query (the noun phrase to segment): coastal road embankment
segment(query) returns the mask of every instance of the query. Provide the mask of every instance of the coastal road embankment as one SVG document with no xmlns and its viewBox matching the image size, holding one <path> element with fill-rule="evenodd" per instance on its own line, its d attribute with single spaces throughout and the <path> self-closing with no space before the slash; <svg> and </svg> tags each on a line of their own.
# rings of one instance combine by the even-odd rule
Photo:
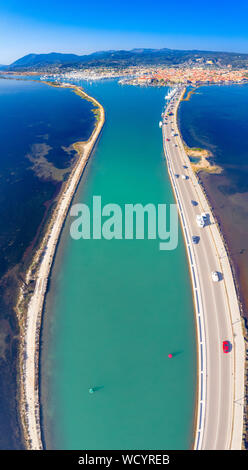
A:
<svg viewBox="0 0 248 470">
<path fill-rule="evenodd" d="M 168 171 L 178 207 L 188 258 L 194 299 L 198 357 L 198 384 L 196 410 L 195 435 L 194 449 L 241 449 L 243 433 L 244 387 L 245 347 L 239 305 L 229 258 L 219 229 L 207 200 L 195 174 L 192 169 L 189 158 L 186 154 L 177 124 L 177 113 L 179 104 L 186 89 L 180 88 L 169 103 L 163 117 L 162 131 L 164 149 Z M 196 222 L 196 215 L 206 212 L 209 218 L 207 225 L 200 229 Z M 214 270 L 220 273 L 220 282 L 213 282 L 211 274 Z M 229 341 L 230 349 L 227 354 L 223 352 L 223 341 Z M 193 236 L 199 237 L 196 245 L 192 240 Z"/>
</svg>

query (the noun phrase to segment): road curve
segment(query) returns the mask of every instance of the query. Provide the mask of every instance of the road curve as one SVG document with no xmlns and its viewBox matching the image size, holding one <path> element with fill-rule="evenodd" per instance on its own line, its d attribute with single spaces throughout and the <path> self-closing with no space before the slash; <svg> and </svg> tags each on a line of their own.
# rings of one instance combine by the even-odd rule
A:
<svg viewBox="0 0 248 470">
<path fill-rule="evenodd" d="M 162 128 L 164 151 L 169 175 L 176 200 L 187 252 L 192 284 L 195 311 L 198 357 L 198 382 L 194 449 L 214 450 L 241 449 L 243 433 L 244 389 L 245 349 L 239 305 L 229 259 L 218 227 L 216 223 L 207 200 L 191 167 L 190 160 L 186 154 L 177 124 L 177 113 L 179 104 L 186 88 L 179 88 L 169 102 L 163 116 Z M 204 212 L 209 213 L 209 224 L 201 229 L 196 222 L 196 215 Z M 222 279 L 218 282 L 212 282 L 211 271 L 217 271 L 222 274 Z M 228 354 L 223 353 L 222 343 L 227 339 L 231 345 L 231 349 Z M 199 244 L 193 244 L 192 235 L 200 237 Z M 198 205 L 193 205 L 191 201 L 196 201 Z M 186 179 L 181 178 L 184 174 Z"/>
</svg>

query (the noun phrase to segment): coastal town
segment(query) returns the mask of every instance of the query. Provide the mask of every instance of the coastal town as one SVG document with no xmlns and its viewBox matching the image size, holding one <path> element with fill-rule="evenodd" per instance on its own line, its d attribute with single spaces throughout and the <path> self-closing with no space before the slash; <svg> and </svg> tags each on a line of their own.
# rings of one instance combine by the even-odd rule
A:
<svg viewBox="0 0 248 470">
<path fill-rule="evenodd" d="M 115 67 L 99 67 L 76 69 L 65 72 L 58 71 L 55 73 L 48 73 L 41 76 L 41 80 L 45 80 L 48 78 L 52 78 L 56 80 L 75 81 L 86 80 L 92 82 L 96 80 L 111 79 L 118 79 L 120 84 L 125 85 L 152 86 L 164 86 L 180 84 L 184 85 L 195 86 L 203 84 L 243 84 L 248 83 L 248 69 L 245 68 L 233 70 L 231 66 L 223 68 L 213 67 L 213 64 L 209 63 L 208 67 L 204 66 L 184 67 L 172 67 L 132 66 L 120 69 Z"/>
<path fill-rule="evenodd" d="M 136 85 L 151 85 L 166 86 L 169 84 L 183 84 L 188 85 L 211 84 L 229 84 L 233 83 L 240 84 L 248 82 L 248 71 L 244 69 L 238 70 L 232 70 L 228 67 L 224 69 L 214 69 L 210 68 L 208 69 L 199 67 L 189 68 L 176 68 L 172 67 L 170 68 L 163 68 L 152 71 L 147 70 L 146 72 L 132 79 L 124 81 L 122 79 L 121 83 L 126 83 Z"/>
</svg>

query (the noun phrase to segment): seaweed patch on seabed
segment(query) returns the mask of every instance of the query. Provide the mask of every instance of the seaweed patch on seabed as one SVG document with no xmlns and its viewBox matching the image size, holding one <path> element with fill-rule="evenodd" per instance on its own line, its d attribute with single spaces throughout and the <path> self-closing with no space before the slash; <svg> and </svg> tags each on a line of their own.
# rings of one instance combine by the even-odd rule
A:
<svg viewBox="0 0 248 470">
<path fill-rule="evenodd" d="M 8 349 L 8 344 L 9 336 L 11 329 L 9 324 L 7 320 L 3 318 L 3 319 L 0 320 L 0 359 L 4 360 L 5 362 L 6 358 L 6 354 Z"/>
<path fill-rule="evenodd" d="M 213 159 L 213 155 L 209 150 L 200 148 L 191 148 L 184 144 L 185 151 L 189 158 L 191 158 L 190 157 L 195 159 L 195 161 L 191 161 L 191 165 L 194 172 L 197 173 L 201 171 L 204 171 L 209 173 L 218 174 L 222 173 L 223 169 L 219 165 L 215 165 L 211 159 Z"/>
<path fill-rule="evenodd" d="M 32 169 L 39 178 L 46 180 L 52 180 L 60 182 L 64 180 L 65 175 L 71 171 L 71 165 L 67 168 L 63 169 L 59 169 L 50 162 L 45 158 L 52 149 L 52 147 L 45 143 L 34 143 L 31 147 L 31 152 L 25 155 L 33 164 L 29 169 Z M 68 153 L 71 153 L 73 150 L 72 146 L 65 148 L 67 147 L 62 147 L 63 150 Z"/>
</svg>

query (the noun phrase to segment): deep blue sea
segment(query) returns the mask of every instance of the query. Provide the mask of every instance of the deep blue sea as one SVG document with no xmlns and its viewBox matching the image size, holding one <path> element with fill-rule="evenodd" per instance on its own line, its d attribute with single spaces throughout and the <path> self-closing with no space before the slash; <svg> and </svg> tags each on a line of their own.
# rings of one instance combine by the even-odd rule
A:
<svg viewBox="0 0 248 470">
<path fill-rule="evenodd" d="M 248 128 L 248 85 L 235 85 L 219 86 L 205 86 L 198 88 L 188 101 L 182 102 L 180 106 L 179 119 L 180 126 L 183 137 L 188 146 L 207 148 L 212 152 L 214 162 L 223 168 L 223 172 L 219 175 L 208 174 L 203 172 L 200 173 L 200 179 L 206 190 L 210 201 L 219 222 L 232 256 L 233 264 L 237 278 L 244 307 L 244 313 L 247 317 L 248 307 L 248 239 L 247 235 L 248 231 L 248 148 L 247 144 Z"/>
<path fill-rule="evenodd" d="M 95 119 L 91 111 L 92 105 L 87 101 L 81 99 L 68 89 L 58 89 L 36 81 L 0 79 L 0 202 L 0 354 L 0 449 L 21 448 L 16 401 L 16 361 L 18 342 L 18 327 L 13 309 L 18 285 L 21 281 L 25 270 L 44 228 L 54 202 L 63 181 L 68 175 L 71 165 L 75 159 L 75 152 L 68 149 L 72 143 L 79 140 L 87 140 L 93 130 Z"/>
</svg>

